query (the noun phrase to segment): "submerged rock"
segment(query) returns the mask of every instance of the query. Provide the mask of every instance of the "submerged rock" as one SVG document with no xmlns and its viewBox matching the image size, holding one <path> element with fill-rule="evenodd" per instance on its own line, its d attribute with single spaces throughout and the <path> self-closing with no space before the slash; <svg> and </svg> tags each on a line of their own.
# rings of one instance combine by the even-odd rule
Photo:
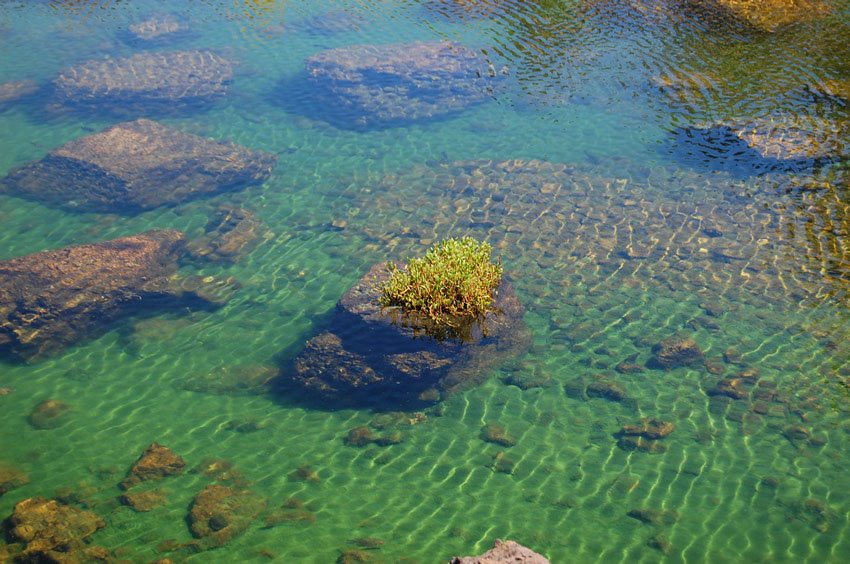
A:
<svg viewBox="0 0 850 564">
<path fill-rule="evenodd" d="M 186 379 L 176 384 L 183 389 L 196 392 L 215 394 L 233 394 L 256 395 L 267 393 L 273 379 L 279 375 L 279 369 L 275 367 L 256 364 L 248 364 L 246 365 L 227 365 L 218 367 L 212 370 L 202 371 L 188 375 Z"/>
<path fill-rule="evenodd" d="M 704 362 L 704 354 L 694 340 L 689 337 L 678 336 L 663 340 L 652 348 L 653 357 L 649 361 L 648 366 L 652 368 L 661 368 L 667 370 L 680 367 L 691 367 L 702 366 Z"/>
<path fill-rule="evenodd" d="M 323 51 L 306 59 L 307 72 L 332 106 L 338 110 L 340 120 L 352 126 L 367 126 L 426 119 L 459 111 L 488 97 L 492 84 L 498 77 L 496 71 L 474 50 L 454 42 L 421 42 L 405 44 L 370 45 L 349 46 Z"/>
<path fill-rule="evenodd" d="M 4 462 L 0 461 L 0 498 L 7 492 L 20 487 L 29 483 L 29 478 L 27 474 L 15 467 Z"/>
<path fill-rule="evenodd" d="M 782 27 L 814 20 L 831 12 L 830 4 L 823 0 L 686 0 L 688 4 L 698 9 L 721 18 L 726 18 L 764 32 L 773 32 Z"/>
<path fill-rule="evenodd" d="M 3 181 L 4 187 L 15 194 L 67 209 L 80 210 L 135 212 L 237 189 L 266 181 L 277 159 L 273 155 L 231 144 L 207 139 L 177 130 L 146 119 L 141 119 L 115 125 L 103 131 L 74 140 L 52 151 L 39 161 L 14 169 Z"/>
<path fill-rule="evenodd" d="M 164 504 L 167 500 L 167 496 L 165 491 L 160 489 L 155 489 L 141 492 L 129 492 L 121 495 L 119 499 L 122 504 L 127 506 L 137 512 L 148 512 Z"/>
<path fill-rule="evenodd" d="M 329 330 L 311 339 L 295 360 L 290 379 L 296 386 L 327 399 L 354 404 L 378 404 L 385 401 L 394 402 L 396 407 L 435 397 L 429 392 L 435 388 L 447 393 L 476 383 L 488 369 L 509 358 L 517 355 L 530 345 L 530 336 L 522 318 L 523 310 L 510 284 L 504 279 L 498 290 L 495 302 L 496 311 L 487 314 L 482 324 L 476 323 L 471 327 L 467 343 L 453 338 L 438 340 L 428 335 L 430 327 L 418 319 L 402 315 L 394 308 L 382 308 L 378 301 L 381 285 L 390 276 L 384 263 L 372 267 L 339 301 Z"/>
<path fill-rule="evenodd" d="M 74 246 L 38 253 L 0 262 L 0 352 L 31 360 L 60 350 L 73 343 L 106 332 L 110 322 L 144 308 L 146 312 L 171 305 L 212 307 L 218 305 L 202 297 L 203 284 L 193 285 L 194 290 L 173 276 L 177 268 L 177 259 L 182 252 L 183 234 L 173 230 L 155 230 L 99 243 Z"/>
<path fill-rule="evenodd" d="M 83 510 L 39 497 L 27 499 L 16 504 L 14 511 L 9 520 L 10 537 L 15 541 L 24 543 L 25 547 L 18 560 L 28 562 L 75 562 L 79 560 L 89 561 L 84 555 L 86 548 L 85 541 L 96 531 L 106 526 L 105 522 L 92 512 Z"/>
<path fill-rule="evenodd" d="M 233 75 L 233 61 L 207 50 L 192 50 L 173 52 L 147 52 L 121 58 L 88 61 L 66 69 L 53 81 L 58 96 L 67 102 L 95 105 L 125 112 L 136 112 L 155 107 L 168 110 L 176 104 L 207 102 L 225 95 Z"/>
<path fill-rule="evenodd" d="M 666 437 L 674 431 L 675 427 L 673 423 L 654 418 L 642 418 L 638 424 L 632 425 L 624 425 L 621 429 L 620 434 L 624 436 L 640 436 L 649 439 L 656 440 Z"/>
<path fill-rule="evenodd" d="M 455 557 L 451 558 L 451 564 L 509 564 L 514 563 L 537 564 L 549 564 L 549 560 L 543 556 L 530 549 L 510 540 L 504 541 L 497 539 L 494 544 L 493 548 L 483 554 L 477 556 Z"/>
<path fill-rule="evenodd" d="M 28 418 L 30 425 L 37 429 L 53 429 L 62 425 L 65 421 L 67 415 L 70 411 L 70 406 L 67 404 L 58 400 L 49 399 L 39 403 L 30 414 Z"/>
<path fill-rule="evenodd" d="M 186 465 L 183 459 L 168 448 L 157 443 L 152 443 L 140 457 L 130 470 L 126 479 L 121 482 L 120 487 L 126 490 L 142 482 L 150 480 L 156 480 L 182 473 Z"/>
<path fill-rule="evenodd" d="M 36 92 L 39 88 L 37 83 L 32 80 L 18 80 L 0 83 L 0 109 L 3 109 L 6 105 L 19 100 Z"/>
<path fill-rule="evenodd" d="M 209 485 L 193 499 L 189 520 L 192 535 L 200 539 L 201 548 L 213 548 L 225 545 L 235 537 L 243 533 L 257 516 L 265 509 L 266 500 L 247 490 L 241 490 L 219 485 Z"/>
<path fill-rule="evenodd" d="M 155 42 L 167 39 L 171 39 L 189 29 L 187 24 L 174 15 L 164 15 L 160 16 L 152 16 L 144 20 L 131 24 L 128 28 L 130 35 L 135 39 L 147 42 Z"/>
<path fill-rule="evenodd" d="M 260 220 L 252 213 L 244 209 L 227 206 L 222 206 L 216 212 L 213 218 L 207 223 L 205 235 L 188 243 L 188 251 L 194 256 L 208 260 L 234 262 L 251 251 L 256 245 L 263 229 Z"/>
</svg>

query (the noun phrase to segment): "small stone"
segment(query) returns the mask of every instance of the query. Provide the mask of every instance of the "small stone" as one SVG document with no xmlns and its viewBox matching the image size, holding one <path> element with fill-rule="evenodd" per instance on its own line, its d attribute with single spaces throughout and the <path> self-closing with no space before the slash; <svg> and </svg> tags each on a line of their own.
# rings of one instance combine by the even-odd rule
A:
<svg viewBox="0 0 850 564">
<path fill-rule="evenodd" d="M 494 423 L 488 423 L 481 429 L 480 438 L 484 441 L 500 445 L 506 447 L 510 447 L 516 445 L 516 439 L 507 434 L 507 433 L 503 427 Z"/>
<path fill-rule="evenodd" d="M 654 418 L 642 418 L 639 424 L 633 425 L 624 425 L 621 430 L 621 434 L 627 436 L 638 436 L 653 440 L 664 438 L 673 432 L 675 428 L 673 423 Z"/>
</svg>

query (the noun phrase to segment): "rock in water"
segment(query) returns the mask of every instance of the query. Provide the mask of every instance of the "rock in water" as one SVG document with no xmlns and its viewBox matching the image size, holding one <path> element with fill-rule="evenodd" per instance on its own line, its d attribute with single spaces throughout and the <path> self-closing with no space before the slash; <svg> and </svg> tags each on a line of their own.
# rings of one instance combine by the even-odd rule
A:
<svg viewBox="0 0 850 564">
<path fill-rule="evenodd" d="M 364 45 L 342 47 L 321 52 L 306 59 L 307 72 L 331 105 L 339 111 L 339 121 L 348 126 L 370 126 L 425 119 L 456 112 L 487 98 L 498 74 L 476 51 L 462 45 L 450 42 L 421 42 L 408 44 Z"/>
<path fill-rule="evenodd" d="M 782 27 L 801 23 L 822 17 L 831 11 L 830 3 L 823 0 L 686 0 L 690 5 L 702 11 L 741 23 L 763 32 L 773 32 Z"/>
<path fill-rule="evenodd" d="M 127 477 L 120 485 L 121 489 L 128 489 L 144 481 L 160 479 L 182 473 L 186 465 L 185 461 L 178 455 L 168 448 L 157 443 L 152 443 L 141 456 L 131 469 Z"/>
<path fill-rule="evenodd" d="M 704 354 L 694 340 L 688 337 L 673 337 L 661 341 L 661 342 L 653 347 L 652 351 L 653 355 L 648 364 L 652 368 L 670 369 L 680 367 L 687 367 L 702 366 L 704 362 Z"/>
<path fill-rule="evenodd" d="M 274 155 L 189 134 L 146 119 L 118 124 L 103 131 L 74 140 L 52 151 L 41 160 L 15 169 L 3 181 L 3 185 L 13 193 L 67 209 L 79 210 L 136 212 L 164 205 L 172 205 L 191 199 L 237 189 L 266 181 L 277 159 Z"/>
<path fill-rule="evenodd" d="M 0 83 L 0 109 L 3 109 L 6 105 L 21 99 L 34 93 L 38 90 L 38 84 L 32 80 L 19 80 Z"/>
<path fill-rule="evenodd" d="M 132 24 L 128 28 L 129 34 L 134 38 L 146 42 L 155 42 L 170 39 L 188 30 L 188 25 L 183 22 L 174 15 L 164 15 L 160 16 L 152 16 L 142 21 Z"/>
<path fill-rule="evenodd" d="M 510 540 L 504 541 L 497 539 L 493 548 L 483 554 L 478 556 L 456 557 L 452 558 L 451 564 L 511 564 L 515 563 L 536 564 L 549 564 L 549 560 L 543 556 L 530 549 Z"/>
<path fill-rule="evenodd" d="M 266 503 L 264 499 L 247 490 L 241 490 L 218 485 L 209 485 L 194 498 L 190 512 L 189 520 L 192 533 L 195 537 L 201 539 L 201 548 L 212 548 L 222 546 L 246 530 L 250 524 L 265 508 Z"/>
<path fill-rule="evenodd" d="M 178 105 L 211 101 L 225 95 L 233 75 L 233 62 L 206 49 L 174 52 L 146 52 L 122 58 L 87 61 L 64 70 L 54 81 L 56 92 L 61 99 L 72 103 L 94 105 L 111 110 L 134 113 L 155 107 L 168 110 Z"/>
<path fill-rule="evenodd" d="M 213 261 L 235 262 L 240 258 L 251 251 L 256 246 L 258 238 L 263 231 L 262 224 L 254 214 L 244 209 L 227 206 L 222 206 L 216 212 L 214 217 L 207 223 L 205 235 L 190 242 L 188 246 L 189 252 L 195 257 Z"/>
<path fill-rule="evenodd" d="M 7 492 L 20 487 L 29 483 L 29 477 L 22 471 L 0 460 L 0 498 Z"/>
<path fill-rule="evenodd" d="M 81 554 L 86 548 L 85 541 L 96 531 L 106 526 L 105 522 L 93 513 L 62 504 L 55 500 L 49 500 L 39 497 L 27 499 L 16 504 L 14 511 L 9 520 L 9 528 L 12 539 L 25 544 L 25 549 L 16 561 L 27 562 L 66 562 L 89 561 Z"/>
<path fill-rule="evenodd" d="M 504 278 L 497 292 L 495 304 L 496 310 L 486 315 L 482 326 L 475 322 L 466 342 L 451 338 L 439 340 L 429 336 L 429 327 L 416 318 L 402 315 L 394 308 L 382 308 L 379 303 L 380 287 L 389 277 L 386 264 L 378 263 L 340 299 L 328 330 L 310 340 L 295 360 L 293 371 L 285 371 L 296 386 L 321 397 L 343 403 L 372 405 L 390 402 L 400 405 L 413 405 L 428 398 L 440 399 L 427 392 L 436 388 L 445 393 L 477 383 L 487 371 L 502 361 L 520 354 L 530 343 L 530 335 L 522 318 L 523 310 L 510 284 Z"/>
<path fill-rule="evenodd" d="M 184 234 L 171 230 L 154 230 L 139 234 L 98 243 L 75 246 L 38 253 L 0 262 L 0 352 L 30 360 L 55 352 L 86 337 L 96 336 L 108 330 L 109 322 L 143 308 L 147 311 L 178 305 L 182 307 L 195 305 L 206 308 L 220 306 L 203 296 L 204 283 L 190 285 L 175 277 L 178 258 L 183 250 Z"/>
<path fill-rule="evenodd" d="M 35 428 L 43 430 L 57 428 L 63 424 L 70 409 L 69 405 L 58 400 L 49 399 L 39 403 L 30 414 L 28 418 L 29 423 Z"/>
</svg>

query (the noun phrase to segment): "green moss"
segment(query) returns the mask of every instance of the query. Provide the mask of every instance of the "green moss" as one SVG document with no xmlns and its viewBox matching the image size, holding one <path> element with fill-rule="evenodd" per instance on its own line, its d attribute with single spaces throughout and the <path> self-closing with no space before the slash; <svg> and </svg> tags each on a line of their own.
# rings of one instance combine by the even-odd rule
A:
<svg viewBox="0 0 850 564">
<path fill-rule="evenodd" d="M 429 249 L 424 257 L 411 259 L 407 265 L 401 268 L 392 263 L 386 264 L 391 276 L 381 289 L 380 305 L 399 307 L 405 312 L 419 315 L 441 326 L 455 328 L 461 327 L 471 319 L 480 320 L 489 311 L 494 309 L 494 298 L 503 273 L 500 259 L 491 261 L 492 248 L 488 243 L 477 241 L 469 236 L 461 239 L 447 238 Z"/>
</svg>

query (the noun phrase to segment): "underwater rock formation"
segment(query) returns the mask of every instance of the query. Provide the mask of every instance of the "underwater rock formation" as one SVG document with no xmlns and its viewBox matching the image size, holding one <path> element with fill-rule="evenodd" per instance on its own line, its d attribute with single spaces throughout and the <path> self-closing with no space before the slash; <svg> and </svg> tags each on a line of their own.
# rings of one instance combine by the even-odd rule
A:
<svg viewBox="0 0 850 564">
<path fill-rule="evenodd" d="M 450 560 L 451 564 L 509 564 L 513 563 L 536 564 L 549 564 L 549 560 L 543 556 L 530 549 L 510 540 L 504 541 L 496 539 L 493 548 L 483 554 L 476 556 L 454 557 Z"/>
<path fill-rule="evenodd" d="M 148 512 L 164 504 L 167 500 L 167 496 L 164 490 L 157 489 L 139 492 L 130 492 L 123 494 L 119 497 L 119 501 L 124 505 L 129 507 L 136 512 Z"/>
<path fill-rule="evenodd" d="M 206 226 L 206 234 L 189 242 L 187 248 L 193 256 L 213 261 L 235 262 L 243 256 L 249 253 L 257 245 L 259 237 L 263 230 L 262 224 L 256 216 L 248 210 L 227 206 L 221 206 L 215 213 Z"/>
<path fill-rule="evenodd" d="M 759 31 L 768 32 L 773 32 L 782 27 L 809 21 L 822 17 L 831 11 L 829 3 L 822 0 L 687 0 L 686 4 L 709 14 L 728 19 L 751 27 Z"/>
<path fill-rule="evenodd" d="M 193 499 L 189 517 L 189 523 L 193 536 L 200 539 L 199 544 L 200 548 L 213 548 L 222 546 L 245 531 L 256 517 L 265 509 L 266 500 L 247 490 L 236 489 L 219 485 L 209 485 Z"/>
<path fill-rule="evenodd" d="M 704 353 L 691 337 L 677 336 L 663 340 L 652 348 L 653 357 L 649 361 L 648 366 L 652 368 L 659 368 L 668 370 L 680 367 L 695 367 L 704 365 Z"/>
<path fill-rule="evenodd" d="M 501 362 L 522 352 L 530 343 L 530 335 L 522 319 L 523 311 L 510 283 L 503 279 L 496 295 L 494 312 L 487 313 L 482 325 L 476 322 L 472 327 L 468 343 L 453 339 L 438 340 L 428 335 L 429 327 L 420 320 L 402 314 L 393 308 L 382 308 L 379 303 L 380 287 L 389 277 L 386 264 L 380 263 L 373 266 L 339 301 L 328 330 L 311 339 L 295 360 L 289 379 L 298 387 L 319 396 L 341 402 L 379 404 L 383 401 L 395 402 L 395 409 L 402 405 L 439 398 L 439 394 L 428 393 L 435 389 L 447 393 L 477 383 L 487 370 Z"/>
<path fill-rule="evenodd" d="M 208 308 L 220 306 L 214 295 L 206 292 L 205 286 L 213 284 L 195 280 L 187 281 L 175 276 L 178 258 L 183 251 L 184 234 L 171 230 L 154 230 L 99 243 L 81 245 L 37 253 L 0 262 L 0 352 L 28 360 L 60 351 L 64 347 L 107 331 L 111 322 L 142 309 L 146 312 L 175 305 Z"/>
<path fill-rule="evenodd" d="M 28 421 L 34 428 L 43 430 L 56 428 L 60 426 L 64 423 L 66 416 L 70 410 L 70 406 L 67 404 L 58 400 L 49 399 L 39 403 L 33 410 L 28 417 Z"/>
<path fill-rule="evenodd" d="M 311 79 L 324 94 L 330 108 L 336 108 L 341 124 L 356 127 L 393 124 L 391 123 L 426 119 L 460 111 L 487 98 L 498 74 L 477 52 L 460 44 L 449 42 L 421 42 L 406 44 L 368 45 L 349 46 L 323 51 L 306 59 L 306 67 Z"/>
<path fill-rule="evenodd" d="M 13 170 L 1 183 L 14 194 L 71 210 L 135 212 L 237 189 L 265 181 L 276 161 L 276 156 L 236 145 L 207 139 L 177 130 L 146 119 L 141 119 L 115 125 L 103 131 L 74 140 L 50 152 L 40 160 Z"/>
<path fill-rule="evenodd" d="M 89 561 L 87 555 L 94 547 L 89 548 L 85 543 L 89 536 L 107 525 L 96 514 L 40 497 L 35 497 L 18 502 L 9 521 L 9 528 L 11 540 L 25 544 L 23 551 L 15 560 L 23 562 L 66 562 Z"/>
<path fill-rule="evenodd" d="M 38 89 L 38 84 L 32 80 L 19 80 L 0 83 L 0 111 L 7 105 L 36 92 Z"/>
<path fill-rule="evenodd" d="M 169 110 L 178 105 L 211 101 L 225 95 L 233 75 L 234 64 L 231 60 L 207 50 L 192 50 L 172 52 L 145 52 L 123 58 L 92 60 L 71 67 L 61 72 L 54 82 L 56 93 L 60 100 L 77 104 L 93 105 L 103 109 L 105 104 L 111 110 L 133 113 L 153 108 Z"/>
<path fill-rule="evenodd" d="M 676 429 L 672 422 L 665 421 L 655 418 L 642 418 L 638 424 L 622 426 L 620 434 L 624 436 L 641 436 L 648 439 L 655 440 L 663 438 L 669 435 Z"/>
<path fill-rule="evenodd" d="M 7 492 L 20 487 L 29 483 L 29 477 L 21 470 L 4 462 L 0 461 L 0 498 Z"/>
<path fill-rule="evenodd" d="M 761 119 L 721 122 L 680 128 L 677 132 L 678 141 L 717 158 L 731 158 L 763 166 L 778 165 L 804 165 L 820 160 L 835 158 L 846 154 L 849 148 L 845 140 L 850 129 L 846 124 L 813 118 L 804 119 L 791 116 L 780 116 L 775 119 Z"/>
<path fill-rule="evenodd" d="M 178 455 L 168 448 L 157 443 L 152 443 L 140 457 L 130 470 L 126 479 L 121 482 L 120 488 L 125 490 L 145 481 L 156 480 L 182 473 L 186 465 L 185 461 Z"/>
</svg>

